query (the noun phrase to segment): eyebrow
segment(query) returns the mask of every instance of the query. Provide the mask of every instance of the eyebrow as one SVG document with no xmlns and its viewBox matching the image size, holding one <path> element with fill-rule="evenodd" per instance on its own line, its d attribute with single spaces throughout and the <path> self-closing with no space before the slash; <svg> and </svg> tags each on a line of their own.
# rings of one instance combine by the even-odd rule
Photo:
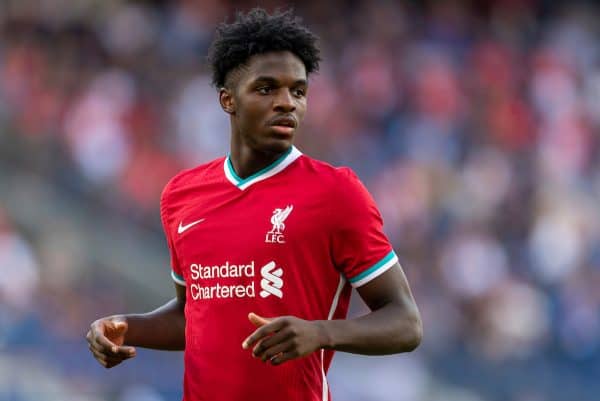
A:
<svg viewBox="0 0 600 401">
<path fill-rule="evenodd" d="M 263 82 L 273 84 L 279 84 L 279 80 L 273 77 L 269 76 L 260 76 L 253 80 L 255 81 L 252 82 Z M 303 79 L 295 80 L 293 86 L 303 85 L 307 86 L 307 80 Z"/>
</svg>

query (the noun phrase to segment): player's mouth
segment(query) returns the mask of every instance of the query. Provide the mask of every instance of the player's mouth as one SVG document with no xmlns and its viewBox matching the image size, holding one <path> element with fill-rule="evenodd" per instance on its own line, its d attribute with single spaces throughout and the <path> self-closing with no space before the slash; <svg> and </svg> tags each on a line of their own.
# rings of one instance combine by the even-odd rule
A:
<svg viewBox="0 0 600 401">
<path fill-rule="evenodd" d="M 269 125 L 276 132 L 283 135 L 289 135 L 293 134 L 297 126 L 297 122 L 295 118 L 291 116 L 281 116 L 283 117 L 278 117 L 272 120 Z"/>
</svg>

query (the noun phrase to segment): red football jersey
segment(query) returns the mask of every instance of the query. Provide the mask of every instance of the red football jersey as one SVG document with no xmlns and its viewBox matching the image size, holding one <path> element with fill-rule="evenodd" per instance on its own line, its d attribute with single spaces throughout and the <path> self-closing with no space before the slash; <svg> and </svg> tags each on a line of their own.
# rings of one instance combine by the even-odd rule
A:
<svg viewBox="0 0 600 401">
<path fill-rule="evenodd" d="M 253 357 L 251 351 L 242 349 L 242 341 L 256 329 L 246 318 L 250 311 L 265 317 L 290 315 L 309 320 L 342 319 L 346 317 L 352 286 L 362 286 L 397 263 L 397 257 L 382 230 L 382 219 L 372 198 L 353 172 L 347 168 L 336 168 L 303 155 L 293 146 L 287 153 L 270 166 L 244 179 L 237 176 L 228 158 L 222 158 L 178 174 L 166 186 L 161 201 L 161 217 L 171 253 L 172 277 L 178 283 L 186 286 L 186 335 L 184 390 L 184 401 L 252 401 L 275 400 L 298 401 L 324 401 L 330 398 L 326 376 L 333 355 L 332 351 L 321 351 L 274 367 Z"/>
</svg>

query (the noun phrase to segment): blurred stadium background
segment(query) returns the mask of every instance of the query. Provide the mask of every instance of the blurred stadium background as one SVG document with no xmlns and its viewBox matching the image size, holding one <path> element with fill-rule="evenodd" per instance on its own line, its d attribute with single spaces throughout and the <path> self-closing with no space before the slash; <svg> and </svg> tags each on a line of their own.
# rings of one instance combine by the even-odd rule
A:
<svg viewBox="0 0 600 401">
<path fill-rule="evenodd" d="M 413 354 L 381 358 L 337 354 L 329 376 L 335 401 L 585 401 L 600 400 L 600 10 L 596 2 L 533 0 L 462 1 L 350 1 L 258 2 L 268 8 L 293 5 L 322 39 L 325 62 L 311 83 L 309 113 L 298 146 L 311 156 L 353 167 L 375 196 L 422 311 L 426 333 L 422 346 Z M 205 57 L 214 27 L 228 15 L 258 3 L 229 0 L 131 1 L 109 0 L 1 0 L 0 19 L 0 401 L 171 401 L 181 397 L 182 357 L 177 353 L 141 351 L 137 358 L 107 372 L 89 356 L 84 336 L 91 321 L 108 313 L 149 311 L 174 295 L 157 208 L 162 185 L 179 170 L 224 154 L 228 147 L 228 122 L 209 83 Z M 355 296 L 352 314 L 366 311 Z"/>
</svg>

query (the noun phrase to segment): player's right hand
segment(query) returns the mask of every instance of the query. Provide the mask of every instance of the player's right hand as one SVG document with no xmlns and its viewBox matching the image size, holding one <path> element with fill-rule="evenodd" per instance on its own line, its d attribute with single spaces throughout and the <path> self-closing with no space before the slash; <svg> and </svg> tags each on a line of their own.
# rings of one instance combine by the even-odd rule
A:
<svg viewBox="0 0 600 401">
<path fill-rule="evenodd" d="M 95 359 L 103 366 L 108 369 L 113 367 L 125 360 L 133 357 L 137 354 L 134 347 L 124 345 L 125 337 L 128 327 L 126 319 L 118 316 L 112 316 L 99 319 L 93 322 L 86 336 L 86 338 L 89 344 L 89 348 Z"/>
</svg>

